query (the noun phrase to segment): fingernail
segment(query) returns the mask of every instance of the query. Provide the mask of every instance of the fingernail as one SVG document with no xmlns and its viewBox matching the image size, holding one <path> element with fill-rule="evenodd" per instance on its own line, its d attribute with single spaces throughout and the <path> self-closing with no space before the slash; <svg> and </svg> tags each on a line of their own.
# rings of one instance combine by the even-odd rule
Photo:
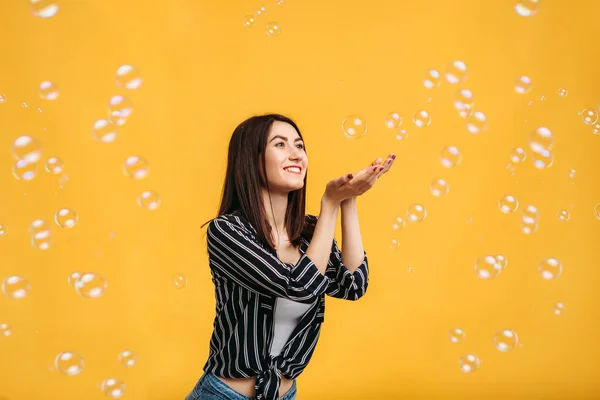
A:
<svg viewBox="0 0 600 400">
<path fill-rule="evenodd" d="M 347 175 L 348 179 L 352 179 L 353 178 L 353 174 L 349 174 Z"/>
<path fill-rule="evenodd" d="M 396 157 L 396 155 L 392 155 L 392 159 L 395 159 Z"/>
<path fill-rule="evenodd" d="M 380 166 L 379 171 L 382 171 L 384 168 L 385 167 L 381 167 Z"/>
</svg>

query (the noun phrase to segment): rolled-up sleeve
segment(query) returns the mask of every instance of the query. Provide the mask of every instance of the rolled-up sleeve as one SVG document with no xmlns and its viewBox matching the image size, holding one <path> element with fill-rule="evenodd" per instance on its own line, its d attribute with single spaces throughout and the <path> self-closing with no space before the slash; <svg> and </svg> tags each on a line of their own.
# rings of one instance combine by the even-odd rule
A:
<svg viewBox="0 0 600 400">
<path fill-rule="evenodd" d="M 301 256 L 296 265 L 282 262 L 253 239 L 246 229 L 236 224 L 234 219 L 221 216 L 216 218 L 210 222 L 207 231 L 207 244 L 211 269 L 215 270 L 218 274 L 249 290 L 262 294 L 281 297 L 300 302 L 310 302 L 327 291 L 329 279 L 322 274 L 310 258 L 305 253 Z"/>
<path fill-rule="evenodd" d="M 352 273 L 342 262 L 342 254 L 338 247 L 337 242 L 334 238 L 329 260 L 325 276 L 329 279 L 329 285 L 325 293 L 331 297 L 348 300 L 357 300 L 365 294 L 368 286 L 368 260 L 366 250 L 364 253 L 364 258 L 360 266 Z"/>
</svg>

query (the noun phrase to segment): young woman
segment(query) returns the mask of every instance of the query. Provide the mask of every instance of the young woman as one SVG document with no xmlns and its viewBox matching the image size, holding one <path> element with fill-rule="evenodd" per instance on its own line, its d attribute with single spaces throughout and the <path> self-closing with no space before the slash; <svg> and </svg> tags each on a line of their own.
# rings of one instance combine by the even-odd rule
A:
<svg viewBox="0 0 600 400">
<path fill-rule="evenodd" d="M 186 400 L 228 399 L 233 400 L 296 400 L 296 377 L 300 375 L 310 360 L 318 340 L 324 318 L 325 295 L 341 299 L 358 300 L 366 291 L 368 284 L 368 260 L 361 241 L 355 198 L 371 188 L 377 179 L 391 167 L 395 155 L 391 154 L 383 165 L 379 158 L 355 175 L 348 174 L 328 182 L 322 197 L 319 216 L 305 215 L 305 207 L 308 158 L 300 130 L 291 119 L 277 114 L 250 117 L 236 128 L 229 143 L 228 160 L 222 200 L 217 217 L 207 222 L 207 243 L 212 280 L 215 286 L 216 314 L 208 359 L 203 368 L 204 373 Z M 339 207 L 342 211 L 343 257 L 334 236 Z"/>
</svg>

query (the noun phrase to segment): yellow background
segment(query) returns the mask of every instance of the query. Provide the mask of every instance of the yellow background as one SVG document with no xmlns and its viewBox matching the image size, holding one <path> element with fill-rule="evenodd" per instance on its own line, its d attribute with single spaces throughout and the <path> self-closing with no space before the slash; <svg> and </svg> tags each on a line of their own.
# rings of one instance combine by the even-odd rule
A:
<svg viewBox="0 0 600 400">
<path fill-rule="evenodd" d="M 125 399 L 155 400 L 182 399 L 192 389 L 206 360 L 215 309 L 202 223 L 215 216 L 223 184 L 228 140 L 235 126 L 250 115 L 278 111 L 298 121 L 310 156 L 307 212 L 315 215 L 327 180 L 360 169 L 377 157 L 398 154 L 394 167 L 358 203 L 362 234 L 371 267 L 369 293 L 357 303 L 329 298 L 323 331 L 313 359 L 298 381 L 298 399 L 600 399 L 599 251 L 600 221 L 592 213 L 600 198 L 598 182 L 600 140 L 576 113 L 600 103 L 597 50 L 599 2 L 590 0 L 543 0 L 538 14 L 528 19 L 516 15 L 513 0 L 349 1 L 257 1 L 62 1 L 55 17 L 43 20 L 32 15 L 26 0 L 6 0 L 0 4 L 0 91 L 9 99 L 0 106 L 0 222 L 10 229 L 0 240 L 0 279 L 16 274 L 30 279 L 30 294 L 19 301 L 0 294 L 0 320 L 13 326 L 13 335 L 0 338 L 0 395 L 12 400 L 106 398 L 97 386 L 104 378 L 119 377 L 126 381 Z M 43 143 L 43 159 L 55 155 L 65 160 L 66 183 L 39 168 L 38 177 L 29 183 L 12 177 L 11 144 L 24 133 L 36 137 Z M 530 155 L 512 177 L 506 169 L 512 147 L 528 147 L 528 134 L 538 126 L 548 126 L 555 135 L 554 165 L 547 170 L 534 169 Z M 109 97 L 125 93 L 136 107 L 114 143 L 102 144 L 90 138 L 91 123 L 105 116 Z M 54 225 L 51 249 L 42 252 L 30 246 L 28 226 L 37 217 L 51 221 L 54 211 L 67 206 L 79 212 L 78 225 L 68 230 Z M 472 90 L 489 123 L 487 132 L 471 136 L 452 105 L 453 95 L 460 87 Z M 464 60 L 469 70 L 466 83 L 427 90 L 421 83 L 428 68 L 443 71 L 451 60 Z M 80 297 L 66 281 L 71 271 L 100 272 L 109 281 L 105 296 L 94 300 Z M 496 279 L 485 281 L 476 277 L 473 264 L 482 254 L 505 254 L 509 264 Z M 71 378 L 53 370 L 53 359 L 61 351 L 76 351 L 85 358 L 84 372 Z M 132 64 L 142 72 L 143 85 L 130 93 L 115 85 L 115 72 L 121 64 Z M 389 226 L 412 203 L 421 203 L 427 208 L 427 220 L 395 232 Z M 142 181 L 130 180 L 120 170 L 129 155 L 142 155 L 150 161 L 150 175 Z M 348 140 L 341 131 L 341 119 L 354 112 L 369 121 L 367 134 L 359 140 Z M 540 212 L 539 231 L 528 237 L 519 230 L 519 214 L 525 204 L 535 204 Z M 493 334 L 503 327 L 516 330 L 521 344 L 506 354 L 494 349 Z M 564 273 L 555 281 L 543 281 L 536 266 L 548 256 L 561 260 Z M 450 143 L 462 150 L 463 162 L 453 170 L 441 167 L 439 151 Z M 138 193 L 153 188 L 163 197 L 159 209 L 150 213 L 135 204 Z M 410 138 L 399 142 L 383 120 L 392 110 L 401 114 Z M 467 375 L 457 368 L 460 355 L 474 353 L 483 361 L 477 372 Z M 521 206 L 515 214 L 501 214 L 496 201 L 505 194 L 517 195 Z M 37 86 L 46 79 L 60 87 L 59 99 L 49 102 L 38 97 Z M 450 192 L 440 199 L 429 194 L 429 183 L 440 176 L 450 183 Z M 243 18 L 263 3 L 269 10 L 251 30 L 243 26 Z M 116 355 L 128 348 L 140 357 L 133 369 L 119 365 Z M 418 109 L 428 109 L 433 122 L 420 130 L 410 120 Z M 533 92 L 519 96 L 513 85 L 521 74 L 532 78 Z M 466 332 L 465 342 L 452 345 L 447 333 L 457 326 Z M 175 272 L 187 275 L 187 287 L 177 291 L 169 281 Z M 263 27 L 272 20 L 281 24 L 281 36 L 268 37 Z M 564 224 L 556 216 L 559 209 L 569 209 L 572 218 Z M 567 307 L 561 316 L 553 315 L 553 303 L 560 301 Z M 388 247 L 394 237 L 401 243 L 395 252 Z M 559 87 L 570 91 L 564 99 L 557 95 Z M 567 176 L 572 167 L 577 171 L 574 181 Z M 335 235 L 341 241 L 340 224 Z"/>
</svg>

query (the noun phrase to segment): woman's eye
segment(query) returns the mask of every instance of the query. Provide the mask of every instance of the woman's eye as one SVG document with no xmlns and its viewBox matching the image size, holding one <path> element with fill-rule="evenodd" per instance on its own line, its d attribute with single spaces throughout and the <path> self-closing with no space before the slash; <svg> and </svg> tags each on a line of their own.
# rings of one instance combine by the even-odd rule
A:
<svg viewBox="0 0 600 400">
<path fill-rule="evenodd" d="M 279 143 L 277 143 L 276 146 L 279 145 L 285 144 L 282 142 Z M 305 147 L 301 144 L 300 144 L 297 146 L 301 146 L 302 149 Z"/>
</svg>

